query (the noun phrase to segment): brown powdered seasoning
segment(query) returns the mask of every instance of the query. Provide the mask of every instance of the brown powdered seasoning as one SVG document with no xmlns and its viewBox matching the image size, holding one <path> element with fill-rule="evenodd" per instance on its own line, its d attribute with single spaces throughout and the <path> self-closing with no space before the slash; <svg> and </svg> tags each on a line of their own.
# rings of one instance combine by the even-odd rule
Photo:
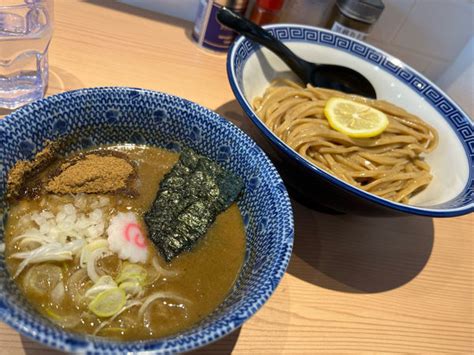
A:
<svg viewBox="0 0 474 355">
<path fill-rule="evenodd" d="M 33 160 L 29 161 L 23 160 L 18 161 L 10 171 L 8 175 L 7 186 L 7 198 L 10 199 L 16 198 L 25 193 L 27 182 L 32 182 L 34 176 L 38 174 L 52 163 L 56 157 L 57 152 L 61 146 L 61 142 L 55 142 L 47 141 L 45 148 L 36 155 Z"/>
<path fill-rule="evenodd" d="M 119 156 L 91 153 L 83 156 L 79 159 L 63 163 L 59 169 L 59 173 L 50 180 L 46 186 L 46 190 L 51 193 L 61 194 L 76 193 L 109 193 L 123 191 L 127 190 L 130 183 L 136 173 L 133 164 L 123 157 Z"/>
</svg>

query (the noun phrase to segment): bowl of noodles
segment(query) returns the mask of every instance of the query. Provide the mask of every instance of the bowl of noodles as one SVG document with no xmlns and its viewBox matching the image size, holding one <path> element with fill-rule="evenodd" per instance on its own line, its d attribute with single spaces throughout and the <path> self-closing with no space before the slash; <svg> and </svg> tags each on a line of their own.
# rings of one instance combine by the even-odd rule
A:
<svg viewBox="0 0 474 355">
<path fill-rule="evenodd" d="M 474 126 L 471 118 L 450 98 L 424 76 L 398 59 L 366 43 L 321 28 L 292 24 L 277 24 L 264 27 L 273 35 L 283 42 L 299 56 L 310 62 L 336 64 L 351 67 L 365 76 L 376 89 L 377 101 L 332 90 L 304 85 L 276 55 L 243 37 L 235 41 L 227 55 L 227 70 L 229 82 L 237 100 L 256 128 L 256 137 L 273 160 L 293 197 L 310 207 L 331 213 L 351 213 L 374 216 L 417 214 L 427 216 L 450 217 L 474 212 Z M 363 111 L 375 112 L 386 120 L 386 125 L 375 135 L 365 137 L 350 134 L 334 125 L 328 111 L 335 101 L 363 108 L 352 115 L 350 126 L 354 124 L 353 118 Z"/>
</svg>

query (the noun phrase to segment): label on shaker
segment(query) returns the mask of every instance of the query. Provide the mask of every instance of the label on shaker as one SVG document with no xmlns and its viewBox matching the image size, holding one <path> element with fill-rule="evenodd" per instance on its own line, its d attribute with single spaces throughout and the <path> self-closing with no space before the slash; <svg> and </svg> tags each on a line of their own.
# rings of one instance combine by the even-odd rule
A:
<svg viewBox="0 0 474 355">
<path fill-rule="evenodd" d="M 228 28 L 220 24 L 217 19 L 217 11 L 223 6 L 211 0 L 207 1 L 201 0 L 195 25 L 192 36 L 200 46 L 217 51 L 227 51 L 234 39 L 235 39 L 236 33 Z M 230 8 L 234 11 L 239 13 L 245 11 L 245 6 L 242 8 Z"/>
<path fill-rule="evenodd" d="M 336 21 L 335 21 L 331 29 L 332 31 L 340 33 L 351 37 L 356 39 L 363 40 L 364 40 L 367 35 L 367 33 L 361 32 L 345 26 L 340 23 Z"/>
</svg>

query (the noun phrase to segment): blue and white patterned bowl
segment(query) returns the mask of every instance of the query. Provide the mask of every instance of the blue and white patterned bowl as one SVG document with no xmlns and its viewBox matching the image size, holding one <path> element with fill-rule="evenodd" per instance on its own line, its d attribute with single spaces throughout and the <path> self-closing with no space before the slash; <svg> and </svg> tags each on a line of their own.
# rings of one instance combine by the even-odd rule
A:
<svg viewBox="0 0 474 355">
<path fill-rule="evenodd" d="M 300 156 L 269 130 L 258 118 L 252 108 L 251 103 L 254 98 L 261 95 L 272 80 L 278 76 L 294 77 L 287 66 L 273 54 L 243 37 L 239 38 L 230 49 L 227 58 L 227 69 L 229 82 L 239 103 L 270 145 L 268 151 L 288 186 L 297 198 L 312 206 L 321 205 L 337 212 L 350 212 L 368 215 L 401 215 L 406 213 L 441 217 L 447 217 L 465 214 L 474 211 L 474 126 L 472 120 L 445 94 L 425 77 L 396 58 L 366 43 L 323 29 L 301 25 L 279 24 L 264 27 L 302 58 L 312 62 L 337 64 L 351 67 L 366 76 L 376 89 L 378 98 L 392 102 L 421 117 L 436 128 L 440 134 L 439 147 L 425 159 L 431 165 L 434 178 L 429 187 L 412 199 L 410 205 L 397 203 L 381 198 L 350 185 L 322 170 Z"/>
<path fill-rule="evenodd" d="M 266 302 L 279 283 L 289 262 L 293 240 L 293 223 L 290 203 L 285 187 L 274 167 L 256 144 L 240 130 L 215 113 L 187 100 L 161 93 L 131 88 L 97 88 L 68 92 L 32 103 L 0 121 L 0 197 L 3 201 L 7 173 L 17 160 L 30 158 L 44 147 L 45 140 L 52 140 L 65 135 L 75 138 L 75 143 L 67 149 L 72 150 L 98 145 L 124 142 L 147 144 L 173 149 L 187 146 L 216 161 L 243 178 L 246 187 L 239 204 L 245 222 L 247 243 L 245 262 L 237 282 L 232 292 L 215 312 L 189 330 L 174 336 L 156 340 L 133 342 L 117 342 L 63 331 L 41 316 L 30 307 L 8 275 L 5 266 L 4 254 L 0 250 L 0 319 L 21 333 L 46 345 L 70 352 L 101 353 L 120 354 L 129 352 L 150 351 L 154 353 L 167 353 L 187 351 L 208 344 L 238 328 Z M 3 240 L 4 215 L 0 228 L 0 244 Z M 2 201 L 0 212 L 6 207 Z"/>
</svg>

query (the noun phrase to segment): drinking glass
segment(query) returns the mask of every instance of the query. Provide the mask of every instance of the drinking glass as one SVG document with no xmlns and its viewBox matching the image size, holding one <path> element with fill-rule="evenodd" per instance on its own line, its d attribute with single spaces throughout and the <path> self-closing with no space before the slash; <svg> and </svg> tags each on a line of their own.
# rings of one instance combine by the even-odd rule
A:
<svg viewBox="0 0 474 355">
<path fill-rule="evenodd" d="M 53 29 L 53 0 L 0 0 L 0 108 L 14 109 L 44 96 L 48 81 L 48 48 L 51 40 Z"/>
</svg>

